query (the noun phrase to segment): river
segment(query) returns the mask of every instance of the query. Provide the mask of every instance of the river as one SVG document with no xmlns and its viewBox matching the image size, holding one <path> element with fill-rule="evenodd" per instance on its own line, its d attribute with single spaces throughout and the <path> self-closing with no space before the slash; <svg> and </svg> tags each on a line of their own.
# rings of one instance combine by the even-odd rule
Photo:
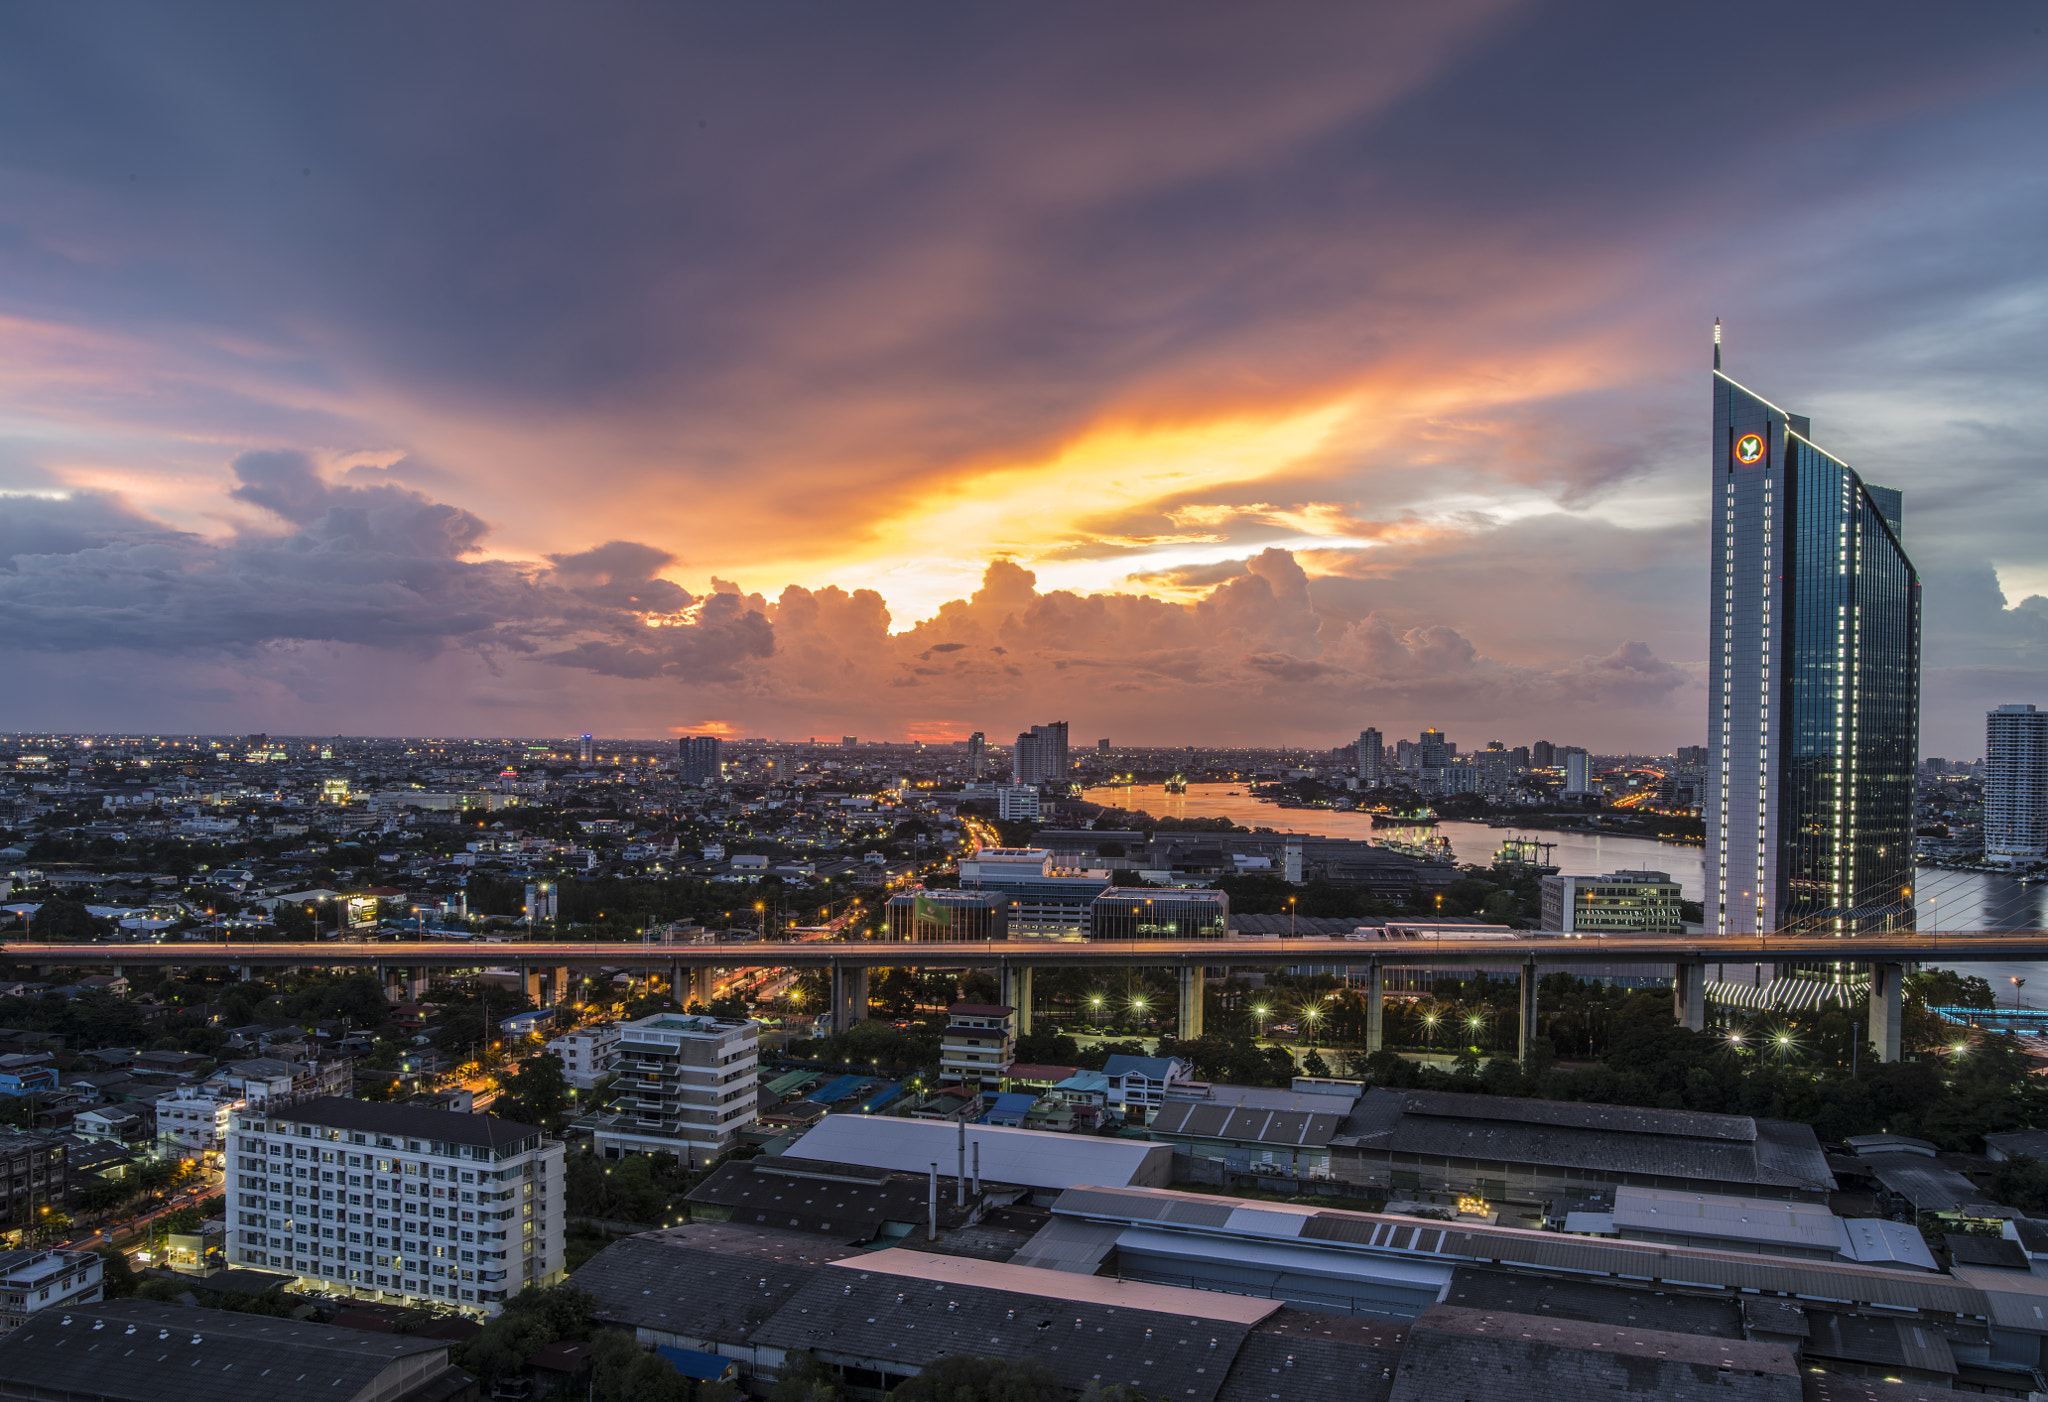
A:
<svg viewBox="0 0 2048 1402">
<path fill-rule="evenodd" d="M 1419 839 L 1432 833 L 1449 839 L 1458 863 L 1486 865 L 1504 840 L 1519 836 L 1555 845 L 1549 859 L 1568 875 L 1596 875 L 1619 870 L 1661 870 L 1677 880 L 1687 900 L 1704 900 L 1703 848 L 1587 832 L 1503 827 L 1471 822 L 1443 822 L 1430 829 L 1374 829 L 1370 814 L 1306 808 L 1284 808 L 1252 798 L 1244 783 L 1190 784 L 1185 794 L 1170 794 L 1157 784 L 1089 789 L 1089 800 L 1164 817 L 1223 817 L 1243 826 L 1355 839 Z M 1916 883 L 1917 922 L 1921 929 L 1960 930 L 2037 927 L 2048 915 L 2048 885 L 2025 887 L 2004 876 L 1921 867 Z M 2048 993 L 2048 964 L 1971 964 L 1965 971 L 1986 976 L 2004 1002 L 2012 994 L 2011 978 L 2021 978 L 2030 986 Z"/>
</svg>

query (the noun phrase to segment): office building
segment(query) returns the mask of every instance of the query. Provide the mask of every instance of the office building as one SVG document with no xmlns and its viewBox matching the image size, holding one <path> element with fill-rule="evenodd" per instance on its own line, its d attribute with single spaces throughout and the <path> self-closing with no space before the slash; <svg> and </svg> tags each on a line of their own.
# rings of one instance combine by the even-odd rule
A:
<svg viewBox="0 0 2048 1402">
<path fill-rule="evenodd" d="M 716 736 L 686 736 L 678 738 L 679 777 L 683 782 L 703 785 L 717 782 L 722 775 L 722 739 Z"/>
<path fill-rule="evenodd" d="M 1042 816 L 1042 808 L 1039 791 L 1033 784 L 1018 784 L 999 786 L 996 791 L 998 818 L 1007 821 L 1027 820 L 1035 821 Z"/>
<path fill-rule="evenodd" d="M 750 1021 L 724 1021 L 700 1015 L 658 1014 L 621 1025 L 617 1064 L 617 1094 L 608 1112 L 588 1119 L 598 1153 L 613 1159 L 635 1152 L 668 1152 L 693 1168 L 702 1167 L 730 1148 L 754 1119 L 758 1087 L 758 1024 Z"/>
<path fill-rule="evenodd" d="M 941 1038 L 941 1072 L 945 1078 L 990 1091 L 997 1090 L 1015 1059 L 1015 1010 L 1009 1006 L 959 1003 L 947 1008 L 948 1024 Z"/>
<path fill-rule="evenodd" d="M 1542 769 L 1552 768 L 1555 764 L 1556 747 L 1548 740 L 1538 740 L 1530 748 L 1530 760 L 1532 767 Z"/>
<path fill-rule="evenodd" d="M 921 888 L 892 896 L 885 908 L 889 937 L 895 940 L 937 942 L 968 942 L 999 941 L 1010 937 L 1008 921 L 1010 898 L 1002 892 L 991 890 L 925 890 Z"/>
<path fill-rule="evenodd" d="M 581 763 L 588 764 L 594 761 L 594 744 L 593 737 L 589 734 L 583 734 L 579 740 L 579 759 Z"/>
<path fill-rule="evenodd" d="M 300 1288 L 407 1303 L 438 1303 L 489 1315 L 521 1288 L 554 1284 L 563 1270 L 563 1147 L 538 1128 L 482 1115 L 328 1097 L 243 1110 L 235 1114 L 226 1182 L 229 1264 L 293 1273 Z"/>
<path fill-rule="evenodd" d="M 1355 768 L 1361 787 L 1374 787 L 1382 781 L 1382 769 L 1384 754 L 1382 734 L 1376 728 L 1368 728 L 1361 731 L 1355 749 Z"/>
<path fill-rule="evenodd" d="M 971 734 L 967 742 L 968 763 L 971 776 L 976 782 L 983 777 L 987 754 L 986 738 L 984 732 L 976 731 Z"/>
<path fill-rule="evenodd" d="M 1910 924 L 1913 865 L 1913 779 L 1919 722 L 1920 584 L 1901 542 L 1902 495 L 1873 485 L 1813 442 L 1810 421 L 1770 403 L 1722 374 L 1716 336 L 1710 510 L 1713 533 L 1709 635 L 1709 762 L 1704 780 L 1708 927 L 1728 934 L 1791 929 L 1849 934 Z"/>
<path fill-rule="evenodd" d="M 1449 767 L 1454 748 L 1441 730 L 1430 729 L 1422 732 L 1417 750 L 1417 766 L 1424 771 Z"/>
<path fill-rule="evenodd" d="M 1013 783 L 1022 786 L 1064 781 L 1069 772 L 1068 723 L 1062 721 L 1032 727 L 1030 731 L 1018 735 L 1013 754 Z"/>
<path fill-rule="evenodd" d="M 1090 939 L 1111 941 L 1221 939 L 1228 935 L 1229 909 L 1227 894 L 1221 890 L 1111 887 L 1101 892 L 1091 903 Z"/>
<path fill-rule="evenodd" d="M 1098 740 L 1097 747 L 1098 754 L 1108 754 L 1111 749 L 1111 743 L 1110 739 L 1105 737 Z"/>
<path fill-rule="evenodd" d="M 18 1329 L 39 1311 L 95 1303 L 102 1299 L 103 1258 L 96 1251 L 28 1248 L 0 1252 L 0 1332 Z"/>
<path fill-rule="evenodd" d="M 859 742 L 857 736 L 842 736 L 841 745 L 843 749 L 850 750 L 857 748 Z"/>
<path fill-rule="evenodd" d="M 2048 860 L 2048 715 L 2029 704 L 2001 705 L 1988 713 L 1983 801 L 1984 856 L 1987 861 L 2003 865 L 2025 865 Z"/>
<path fill-rule="evenodd" d="M 1093 899 L 1111 885 L 1108 874 L 1091 868 L 1088 862 L 1106 860 L 1098 857 L 1082 861 L 1078 854 L 1055 854 L 1045 847 L 1013 849 L 985 848 L 959 863 L 960 894 L 977 893 L 998 897 L 1004 908 L 1003 928 L 1008 938 L 1077 941 L 1087 938 Z M 947 892 L 927 893 L 942 898 Z"/>
<path fill-rule="evenodd" d="M 1678 746 L 1673 754 L 1675 763 L 1682 766 L 1703 766 L 1708 762 L 1709 751 L 1707 746 Z"/>
<path fill-rule="evenodd" d="M 562 1059 L 565 1079 L 573 1089 L 583 1092 L 592 1091 L 605 1078 L 617 1070 L 620 1036 L 618 1024 L 596 1024 L 576 1029 L 550 1040 L 545 1048 Z"/>
<path fill-rule="evenodd" d="M 1619 871 L 1601 876 L 1548 875 L 1541 878 L 1541 930 L 1555 932 L 1585 934 L 1636 932 L 1680 933 L 1683 929 L 1680 886 L 1666 873 L 1652 871 Z"/>
</svg>

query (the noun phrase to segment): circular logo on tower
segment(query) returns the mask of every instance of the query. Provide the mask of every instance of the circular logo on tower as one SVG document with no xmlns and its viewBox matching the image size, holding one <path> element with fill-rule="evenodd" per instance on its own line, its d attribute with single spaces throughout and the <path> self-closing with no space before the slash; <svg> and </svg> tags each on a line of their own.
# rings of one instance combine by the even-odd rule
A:
<svg viewBox="0 0 2048 1402">
<path fill-rule="evenodd" d="M 1765 450 L 1764 439 L 1759 435 L 1752 432 L 1737 437 L 1734 450 L 1737 461 L 1745 465 L 1754 465 L 1763 459 Z"/>
</svg>

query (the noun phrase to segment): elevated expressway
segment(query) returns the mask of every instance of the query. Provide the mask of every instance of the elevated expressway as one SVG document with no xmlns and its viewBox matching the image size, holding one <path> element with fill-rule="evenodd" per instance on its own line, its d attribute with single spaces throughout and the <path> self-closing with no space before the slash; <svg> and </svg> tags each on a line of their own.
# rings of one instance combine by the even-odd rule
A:
<svg viewBox="0 0 2048 1402">
<path fill-rule="evenodd" d="M 755 967 L 815 969 L 830 973 L 835 1027 L 865 1017 L 869 971 L 879 967 L 994 968 L 1001 972 L 1004 1000 L 1018 1009 L 1019 1032 L 1030 1030 L 1031 973 L 1038 968 L 1174 968 L 1180 973 L 1179 1035 L 1201 1035 L 1201 972 L 1208 967 L 1260 968 L 1345 965 L 1365 973 L 1369 1050 L 1379 1047 L 1383 970 L 1403 966 L 1517 968 L 1522 974 L 1522 1027 L 1533 1028 L 1537 967 L 1663 962 L 1675 965 L 1674 1014 L 1695 1030 L 1705 1024 L 1705 969 L 1720 963 L 1820 963 L 1851 960 L 1872 965 L 1871 1038 L 1889 1061 L 1899 1056 L 1900 986 L 1906 967 L 1917 963 L 2048 962 L 2048 929 L 1989 931 L 1920 931 L 1846 937 L 1809 934 L 1574 937 L 1536 933 L 1520 938 L 1429 937 L 1387 940 L 1242 938 L 1117 942 L 1018 940 L 999 942 L 783 941 L 707 944 L 373 940 L 331 940 L 308 943 L 30 943 L 12 940 L 0 946 L 9 961 L 46 968 L 152 966 L 239 968 L 247 976 L 262 968 L 307 967 L 375 970 L 390 989 L 417 988 L 421 969 L 511 968 L 523 975 L 530 999 L 541 1002 L 544 978 L 557 999 L 566 994 L 570 969 L 621 968 L 664 973 L 680 1001 L 708 1001 L 713 970 Z"/>
</svg>

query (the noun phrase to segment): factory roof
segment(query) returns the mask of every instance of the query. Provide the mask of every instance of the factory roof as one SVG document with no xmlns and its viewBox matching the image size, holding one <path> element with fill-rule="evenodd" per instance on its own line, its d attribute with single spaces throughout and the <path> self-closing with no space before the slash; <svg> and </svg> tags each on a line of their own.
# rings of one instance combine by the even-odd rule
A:
<svg viewBox="0 0 2048 1402">
<path fill-rule="evenodd" d="M 605 1322 L 702 1338 L 737 1340 L 743 1338 L 784 1304 L 816 1273 L 817 1267 L 728 1254 L 639 1237 L 617 1241 L 575 1271 L 570 1282 L 595 1296 L 594 1316 Z"/>
<path fill-rule="evenodd" d="M 1194 1138 L 1302 1148 L 1326 1148 L 1343 1120 L 1343 1114 L 1242 1108 L 1233 1105 L 1170 1101 L 1162 1106 L 1147 1129 L 1156 1137 Z"/>
<path fill-rule="evenodd" d="M 1123 1186 L 1155 1178 L 1163 1181 L 1170 1168 L 1171 1145 L 1131 1140 L 1055 1134 L 1002 1126 L 970 1125 L 965 1130 L 970 1159 L 978 1145 L 983 1180 L 1044 1189 L 1062 1189 L 1086 1182 Z M 935 1162 L 942 1176 L 952 1175 L 958 1168 L 958 1132 L 954 1124 L 853 1115 L 833 1115 L 809 1130 L 791 1147 L 793 1152 L 812 1159 L 868 1165 L 921 1175 Z"/>
<path fill-rule="evenodd" d="M 389 1386 L 393 1395 L 425 1380 L 444 1365 L 450 1341 L 378 1334 L 318 1324 L 131 1300 L 41 1310 L 0 1341 L 0 1388 L 140 1402 L 190 1394 L 200 1377 L 209 1402 L 276 1402 L 277 1398 L 316 1395 L 346 1399 L 368 1392 L 389 1369 L 414 1374 L 403 1386 Z M 437 1355 L 408 1370 L 404 1362 L 424 1353 Z"/>
</svg>

